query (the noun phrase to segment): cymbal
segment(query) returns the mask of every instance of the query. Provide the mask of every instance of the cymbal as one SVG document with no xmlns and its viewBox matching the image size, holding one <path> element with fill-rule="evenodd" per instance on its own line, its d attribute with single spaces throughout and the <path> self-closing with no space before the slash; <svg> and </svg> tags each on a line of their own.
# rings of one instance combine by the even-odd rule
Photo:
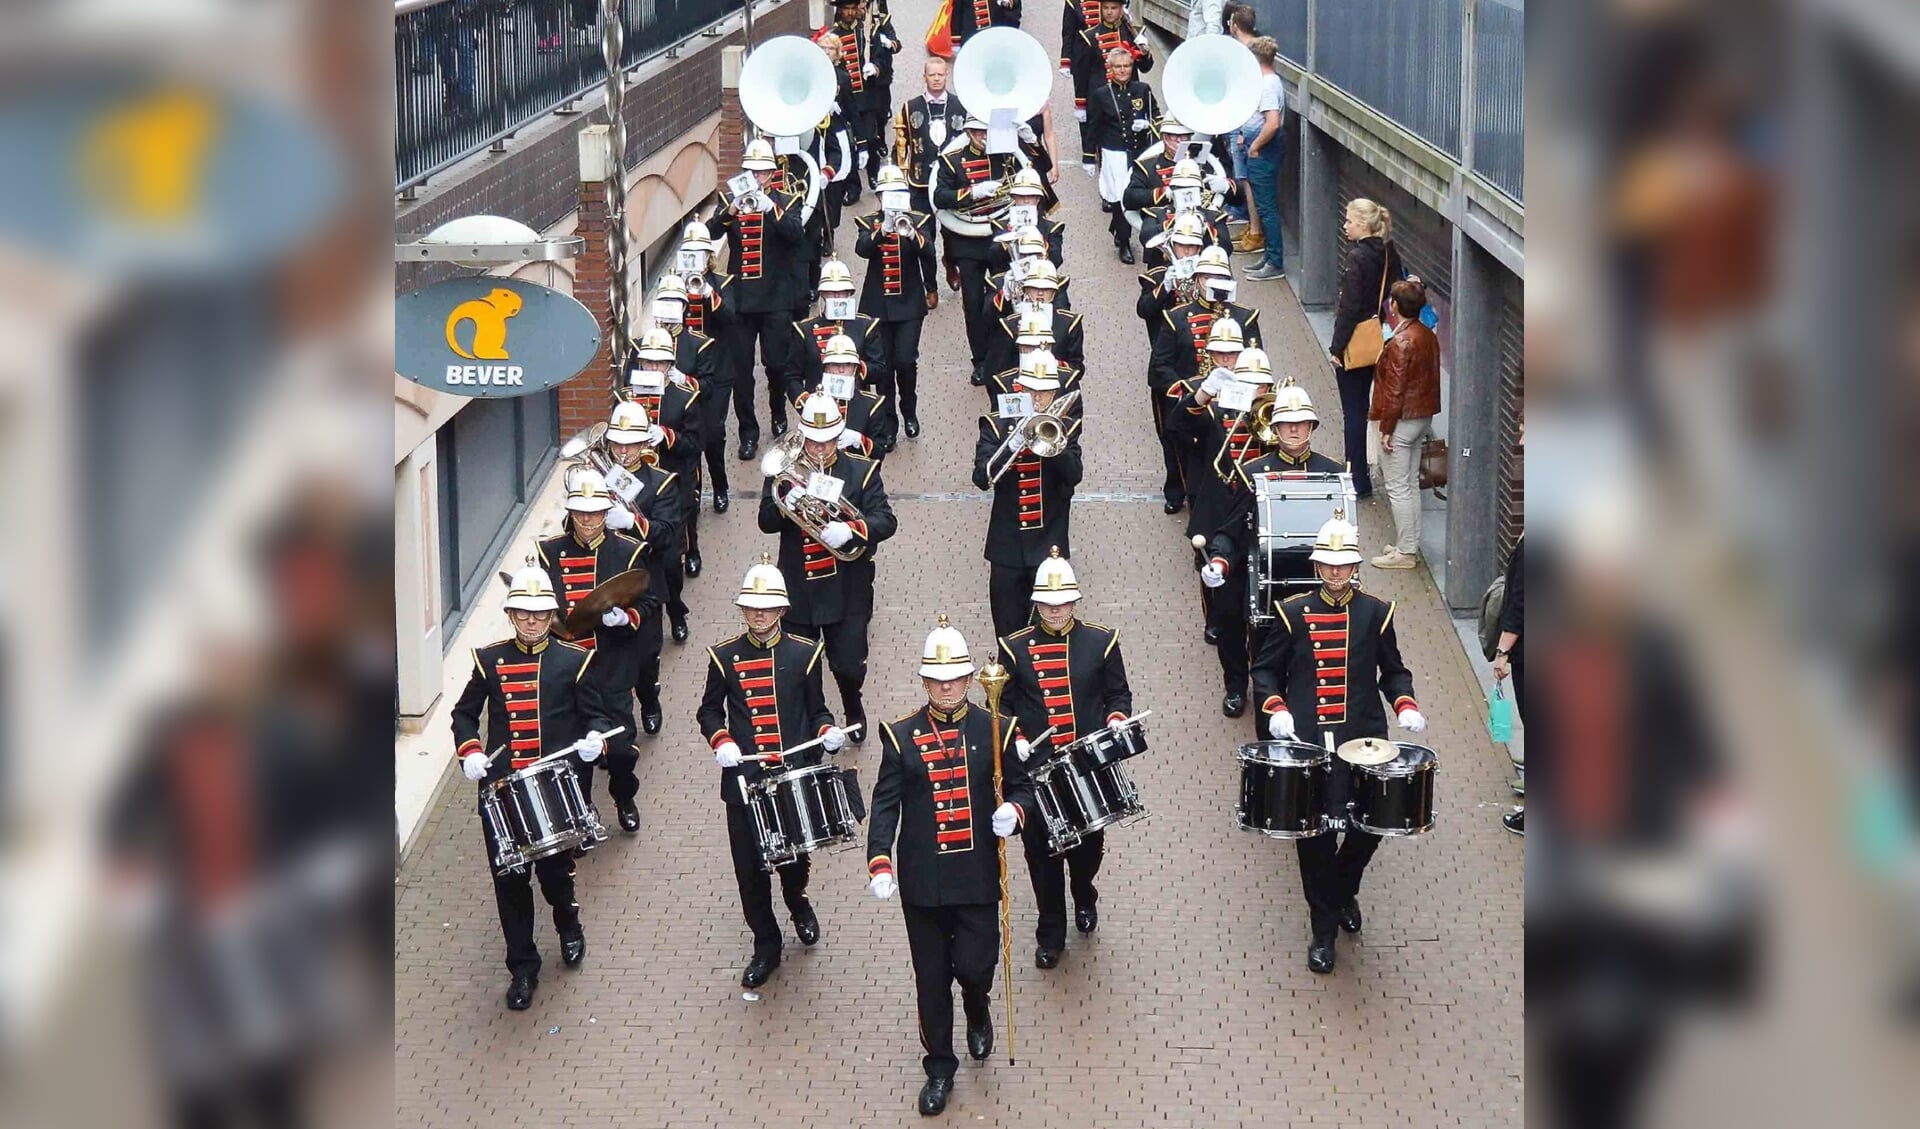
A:
<svg viewBox="0 0 1920 1129">
<path fill-rule="evenodd" d="M 556 633 L 569 640 L 575 640 L 589 636 L 598 628 L 601 615 L 613 607 L 626 607 L 645 593 L 650 583 L 650 573 L 643 568 L 625 571 L 600 584 L 575 606 L 556 627 Z"/>
<path fill-rule="evenodd" d="M 1336 756 L 1350 764 L 1366 766 L 1384 764 L 1398 757 L 1399 749 L 1393 742 L 1380 738 L 1359 738 L 1342 743 L 1336 750 Z"/>
</svg>

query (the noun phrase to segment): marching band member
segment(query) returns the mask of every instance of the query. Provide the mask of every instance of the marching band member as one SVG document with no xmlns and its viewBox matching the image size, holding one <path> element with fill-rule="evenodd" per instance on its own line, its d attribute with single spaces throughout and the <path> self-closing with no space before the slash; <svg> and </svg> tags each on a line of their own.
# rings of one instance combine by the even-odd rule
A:
<svg viewBox="0 0 1920 1129">
<path fill-rule="evenodd" d="M 1189 287 L 1174 284 L 1170 296 L 1193 293 L 1193 300 L 1169 310 L 1162 318 L 1161 329 L 1153 344 L 1148 371 L 1149 388 L 1154 395 L 1164 455 L 1180 459 L 1179 475 L 1184 485 L 1179 493 L 1168 489 L 1166 513 L 1178 513 L 1182 501 L 1197 500 L 1198 483 L 1206 483 L 1205 465 L 1205 451 L 1195 449 L 1191 437 L 1199 435 L 1195 423 L 1179 410 L 1182 399 L 1188 396 L 1207 353 L 1213 325 L 1226 319 L 1236 323 L 1242 344 L 1259 346 L 1258 311 L 1226 300 L 1232 285 L 1231 268 L 1225 250 L 1205 247 L 1198 256 Z M 1190 518 L 1187 536 L 1211 531 L 1212 525 L 1194 529 L 1194 523 L 1201 520 L 1197 512 Z"/>
<path fill-rule="evenodd" d="M 1181 382 L 1188 388 L 1172 416 L 1174 430 L 1193 436 L 1197 446 L 1187 474 L 1193 502 L 1187 536 L 1209 537 L 1243 503 L 1248 487 L 1239 467 L 1262 456 L 1264 447 L 1253 421 L 1252 404 L 1272 389 L 1273 379 L 1267 353 L 1255 345 L 1240 351 L 1230 374 L 1216 365 L 1205 379 L 1190 378 Z M 1238 648 L 1218 649 L 1224 667 L 1225 691 L 1221 708 L 1226 717 L 1240 717 L 1245 709 L 1244 636 Z M 1219 648 L 1224 641 L 1221 617 L 1232 614 L 1222 607 L 1240 602 L 1232 597 L 1212 598 L 1212 590 L 1203 576 L 1201 591 L 1207 641 Z M 1250 407 L 1232 410 L 1217 400 L 1236 382 Z M 1195 552 L 1195 571 L 1203 571 L 1209 562 L 1199 550 Z"/>
<path fill-rule="evenodd" d="M 830 61 L 835 64 L 839 102 L 850 124 L 854 147 L 843 202 L 849 205 L 858 199 L 862 170 L 869 170 L 868 162 L 881 150 L 881 132 L 888 104 L 880 57 L 884 50 L 869 39 L 863 0 L 833 0 L 834 20 L 824 32 L 831 40 Z"/>
<path fill-rule="evenodd" d="M 829 341 L 835 336 L 846 335 L 854 344 L 869 373 L 885 365 L 885 347 L 876 318 L 857 311 L 854 295 L 856 289 L 846 264 L 834 257 L 823 264 L 819 283 L 820 313 L 795 322 L 792 328 L 796 338 L 790 343 L 790 354 L 796 363 L 788 378 L 787 393 L 789 400 L 797 403 L 807 391 L 819 387 L 822 361 Z M 850 315 L 839 318 L 831 316 L 843 304 Z"/>
<path fill-rule="evenodd" d="M 1022 16 L 1022 0 L 953 0 L 951 7 L 951 31 L 952 47 L 956 55 L 968 37 L 989 27 L 1008 26 L 1019 28 Z"/>
<path fill-rule="evenodd" d="M 1092 171 L 1096 160 L 1100 194 L 1110 218 L 1109 228 L 1121 262 L 1129 265 L 1136 261 L 1132 247 L 1132 230 L 1125 217 L 1122 202 L 1132 161 L 1153 140 L 1152 123 L 1157 116 L 1156 98 L 1148 84 L 1134 78 L 1136 53 L 1118 46 L 1106 53 L 1106 83 L 1086 89 L 1088 151 L 1083 154 L 1083 169 Z M 1094 28 L 1082 35 L 1093 35 Z"/>
<path fill-rule="evenodd" d="M 685 226 L 679 250 L 694 256 L 699 269 L 683 278 L 686 300 L 684 318 L 685 326 L 716 341 L 712 380 L 701 378 L 701 435 L 705 458 L 705 474 L 711 487 L 714 512 L 724 514 L 730 505 L 729 486 L 724 457 L 727 415 L 738 368 L 739 334 L 731 276 L 712 270 L 712 253 L 717 249 L 706 224 L 696 219 Z M 691 559 L 698 556 L 694 525 L 690 521 L 688 554 Z M 750 406 L 745 409 L 744 419 L 752 419 Z"/>
<path fill-rule="evenodd" d="M 1072 566 L 1055 551 L 1037 570 L 1030 597 L 1036 622 L 998 640 L 1009 674 L 1005 702 L 1025 733 L 1040 733 L 1052 726 L 1051 749 L 1033 750 L 1028 756 L 1029 767 L 1094 731 L 1131 717 L 1134 705 L 1115 629 L 1076 618 L 1080 592 Z M 1044 820 L 1033 820 L 1023 831 L 1025 854 L 1039 912 L 1035 965 L 1043 970 L 1057 967 L 1066 942 L 1066 873 L 1070 868 L 1076 928 L 1085 935 L 1097 928 L 1099 894 L 1094 882 L 1104 856 L 1104 831 L 1091 832 L 1062 857 L 1051 853 Z"/>
<path fill-rule="evenodd" d="M 583 648 L 549 637 L 559 603 L 546 572 L 531 564 L 506 577 L 509 590 L 505 603 L 514 636 L 473 650 L 473 673 L 451 713 L 451 726 L 463 774 L 470 782 L 495 782 L 545 756 L 581 741 L 576 757 L 583 769 L 606 748 L 601 734 L 623 724 L 606 698 L 600 678 L 587 676 L 593 655 Z M 532 862 L 529 872 L 492 875 L 511 979 L 505 1006 L 514 1011 L 530 1007 L 542 961 L 533 934 L 532 882 L 537 879 L 544 899 L 552 909 L 564 964 L 575 969 L 584 961 L 586 945 L 574 883 L 574 864 L 571 852 L 561 852 Z M 490 762 L 480 737 L 483 712 L 489 734 L 504 735 L 508 754 Z M 495 842 L 482 819 L 486 859 L 494 858 Z"/>
<path fill-rule="evenodd" d="M 1082 418 L 1070 413 L 1065 422 L 1065 449 L 1043 458 L 1030 448 L 1021 451 L 995 483 L 989 479 L 989 467 L 1009 434 L 1021 421 L 981 415 L 972 476 L 976 489 L 992 491 L 993 497 L 983 554 L 990 564 L 990 603 L 996 636 L 1006 635 L 1027 622 L 1035 572 L 1051 555 L 1071 554 L 1070 511 L 1072 496 L 1084 473 L 1079 435 Z M 1040 355 L 1023 366 L 1013 388 L 1031 395 L 1034 413 L 1047 412 L 1062 389 L 1058 363 Z"/>
<path fill-rule="evenodd" d="M 869 261 L 860 301 L 861 314 L 878 321 L 877 335 L 883 360 L 878 370 L 869 369 L 873 385 L 884 401 L 884 419 L 877 428 L 883 453 L 891 453 L 896 440 L 899 415 L 904 413 L 907 438 L 919 436 L 917 385 L 920 335 L 927 313 L 937 305 L 937 286 L 934 217 L 916 208 L 894 214 L 893 225 L 887 223 L 889 213 L 882 207 L 859 222 L 855 251 Z M 901 168 L 890 164 L 881 168 L 876 190 L 884 202 L 887 193 L 911 191 Z"/>
<path fill-rule="evenodd" d="M 1143 75 L 1152 71 L 1154 61 L 1140 34 L 1135 31 L 1127 18 L 1122 0 L 1098 0 L 1097 5 L 1088 5 L 1085 0 L 1078 0 L 1082 25 L 1072 30 L 1069 38 L 1067 28 L 1063 25 L 1063 44 L 1069 45 L 1064 62 L 1073 85 L 1076 119 L 1081 125 L 1082 168 L 1090 177 L 1096 174 L 1088 166 L 1098 159 L 1099 148 L 1092 135 L 1090 119 L 1090 101 L 1093 92 L 1109 73 L 1110 52 L 1124 49 L 1135 61 L 1134 70 Z M 1090 6 L 1095 12 L 1090 19 L 1085 14 Z M 1071 22 L 1070 12 L 1062 23 Z"/>
<path fill-rule="evenodd" d="M 895 119 L 895 161 L 903 169 L 911 186 L 914 211 L 932 214 L 931 188 L 941 155 L 948 142 L 962 134 L 968 115 L 961 101 L 947 90 L 951 61 L 939 55 L 930 55 L 923 67 L 925 93 L 909 100 L 899 110 Z M 949 288 L 957 291 L 961 284 L 957 269 L 949 255 L 946 275 Z M 929 290 L 929 309 L 937 308 L 937 290 Z"/>
<path fill-rule="evenodd" d="M 674 642 L 683 644 L 688 636 L 683 563 L 692 516 L 697 514 L 699 499 L 693 480 L 702 454 L 700 397 L 701 387 L 688 373 L 699 369 L 711 373 L 715 358 L 711 341 L 699 341 L 683 331 L 678 337 L 664 323 L 646 331 L 638 345 L 624 398 L 643 407 L 659 432 L 654 450 L 661 469 L 668 472 L 679 495 L 678 518 L 671 526 L 671 535 L 659 530 L 657 547 Z M 666 276 L 656 294 L 655 313 L 668 309 L 683 317 L 684 289 L 675 276 Z"/>
<path fill-rule="evenodd" d="M 639 403 L 625 402 L 615 405 L 606 434 L 607 447 L 614 460 L 641 483 L 633 498 L 606 511 L 606 525 L 616 530 L 633 529 L 635 537 L 648 547 L 643 559 L 655 578 L 664 576 L 669 563 L 680 551 L 680 530 L 685 523 L 684 494 L 678 489 L 677 476 L 661 467 L 655 453 L 662 438 Z M 657 734 L 663 721 L 659 693 L 659 670 L 663 634 L 658 615 L 650 614 L 639 623 L 641 646 L 633 687 L 641 705 L 641 730 L 648 735 Z M 660 598 L 650 594 L 645 605 L 650 613 Z"/>
<path fill-rule="evenodd" d="M 894 60 L 901 50 L 901 44 L 884 0 L 877 16 L 871 19 L 871 58 L 877 68 L 877 74 L 865 83 L 865 99 L 861 112 L 869 116 L 861 134 L 867 141 L 863 169 L 871 188 L 878 192 L 878 172 L 888 160 L 889 148 L 886 137 L 892 103 L 892 86 L 895 72 Z M 855 17 L 861 24 L 869 24 L 870 0 L 858 0 Z"/>
<path fill-rule="evenodd" d="M 772 767 L 806 767 L 819 763 L 822 749 L 832 753 L 845 745 L 846 734 L 834 726 L 824 698 L 821 673 L 822 643 L 781 631 L 789 601 L 783 575 L 763 557 L 747 571 L 734 604 L 741 608 L 746 631 L 711 646 L 705 687 L 697 715 L 698 724 L 719 765 L 729 844 L 744 916 L 754 936 L 754 952 L 740 979 L 744 988 L 759 988 L 782 962 L 783 936 L 773 909 L 771 885 L 745 789 L 770 773 Z M 783 895 L 799 939 L 809 947 L 820 939 L 820 923 L 807 893 L 811 855 L 805 854 L 777 868 Z M 822 744 L 785 762 L 778 753 L 817 736 Z M 771 760 L 746 760 L 739 741 L 749 741 L 754 754 Z"/>
<path fill-rule="evenodd" d="M 1140 293 L 1136 303 L 1136 313 L 1146 325 L 1150 350 L 1154 346 L 1165 323 L 1164 314 L 1193 300 L 1198 293 L 1192 272 L 1198 263 L 1182 268 L 1172 264 L 1197 257 L 1207 242 L 1205 232 L 1197 217 L 1176 217 L 1168 232 L 1168 237 L 1162 248 L 1166 255 L 1166 263 L 1151 266 L 1139 276 Z"/>
<path fill-rule="evenodd" d="M 882 758 L 873 794 L 867 851 L 871 892 L 882 900 L 900 894 L 916 984 L 918 1023 L 927 1078 L 916 1103 L 922 1115 L 936 1115 L 945 1109 L 959 1064 L 953 1049 L 953 983 L 960 984 L 970 1057 L 985 1061 L 994 1045 L 990 1001 L 999 940 L 1000 867 L 993 837 L 1011 838 L 1034 806 L 1013 718 L 1002 718 L 999 751 L 994 748 L 991 718 L 967 700 L 968 683 L 975 670 L 964 639 L 942 616 L 924 643 L 920 671 L 928 704 L 882 727 Z M 1003 787 L 996 807 L 994 759 L 1001 752 Z"/>
<path fill-rule="evenodd" d="M 931 202 L 937 210 L 959 210 L 994 197 L 1019 166 L 1015 154 L 990 154 L 986 150 L 987 121 L 972 115 L 964 121 L 967 142 L 942 154 L 935 167 Z M 984 353 L 991 320 L 986 310 L 990 292 L 985 278 L 997 255 L 997 248 L 990 235 L 961 235 L 949 232 L 946 244 L 950 281 L 957 270 L 973 369 L 971 383 L 981 385 L 985 381 Z"/>
<path fill-rule="evenodd" d="M 1210 618 L 1228 697 L 1245 694 L 1250 660 L 1264 640 L 1264 632 L 1250 638 L 1250 602 L 1236 593 L 1219 593 L 1230 575 L 1246 568 L 1255 528 L 1253 481 L 1261 474 L 1314 473 L 1338 474 L 1344 469 L 1341 463 L 1311 450 L 1311 436 L 1320 423 L 1306 390 L 1290 381 L 1276 390 L 1271 419 L 1277 444 L 1267 452 L 1235 468 L 1240 481 L 1230 510 L 1209 538 L 1207 548 L 1208 561 L 1201 570 L 1202 585 L 1215 591 Z M 1208 405 L 1224 387 L 1212 375 L 1193 392 L 1195 404 Z"/>
<path fill-rule="evenodd" d="M 807 397 L 801 406 L 802 470 L 820 476 L 823 489 L 839 489 L 839 497 L 862 515 L 857 520 L 827 522 L 814 536 L 797 523 L 781 503 L 790 493 L 805 489 L 781 478 L 768 477 L 762 487 L 758 523 L 762 532 L 779 534 L 779 563 L 783 575 L 799 577 L 790 617 L 795 625 L 823 642 L 829 667 L 840 692 L 847 726 L 866 721 L 862 693 L 867 668 L 869 623 L 874 606 L 874 549 L 894 534 L 896 525 L 877 462 L 840 450 L 837 444 L 846 422 L 839 403 L 818 392 Z M 833 550 L 847 551 L 852 559 L 840 559 Z"/>
<path fill-rule="evenodd" d="M 774 436 L 786 433 L 784 380 L 793 363 L 790 359 L 791 323 L 801 317 L 807 304 L 800 265 L 806 252 L 806 227 L 801 218 L 804 196 L 774 185 L 780 168 L 769 142 L 757 138 L 747 145 L 741 166 L 753 174 L 758 189 L 745 201 L 731 201 L 715 220 L 730 244 L 734 271 L 733 284 L 740 335 L 736 352 L 735 410 L 740 432 L 739 460 L 751 461 L 757 452 L 761 429 L 753 411 L 753 351 L 758 341 L 765 377 Z"/>
<path fill-rule="evenodd" d="M 565 503 L 567 512 L 563 534 L 537 542 L 537 561 L 561 599 L 558 611 L 563 618 L 599 584 L 632 569 L 646 567 L 651 547 L 638 538 L 606 529 L 607 515 L 619 507 L 601 474 L 584 469 L 571 472 Z M 601 659 L 594 669 L 609 711 L 631 718 L 631 693 L 639 686 L 642 670 L 652 671 L 649 693 L 658 713 L 657 678 L 661 640 L 657 598 L 642 597 L 629 607 L 608 609 L 591 635 L 573 642 Z M 637 751 L 630 725 L 627 732 L 613 737 L 607 756 L 608 786 L 623 831 L 637 832 Z M 584 793 L 591 799 L 593 772 L 589 765 L 579 772 Z"/>
<path fill-rule="evenodd" d="M 1417 735 L 1427 726 L 1414 698 L 1414 678 L 1401 658 L 1393 625 L 1394 604 L 1358 590 L 1352 582 L 1362 560 L 1358 529 L 1339 513 L 1319 530 L 1311 557 L 1321 587 L 1279 602 L 1275 620 L 1252 664 L 1252 686 L 1261 703 L 1255 736 L 1320 745 L 1323 733 L 1331 733 L 1335 746 L 1360 737 L 1384 738 L 1389 731 L 1382 701 L 1389 702 L 1400 726 Z M 1379 844 L 1379 836 L 1352 827 L 1295 841 L 1311 926 L 1308 968 L 1317 973 L 1331 972 L 1335 963 L 1335 927 L 1355 934 L 1363 925 L 1356 895 L 1366 866 Z M 1327 785 L 1328 811 L 1344 812 L 1354 770 L 1336 756 Z"/>
<path fill-rule="evenodd" d="M 862 370 L 865 365 L 851 338 L 844 335 L 836 335 L 829 340 L 823 365 L 823 380 L 817 391 L 833 396 L 840 405 L 846 423 L 835 443 L 843 450 L 879 461 L 884 455 L 872 435 L 886 417 L 887 405 L 879 393 L 867 386 Z M 840 387 L 851 387 L 852 395 L 844 400 L 838 395 Z M 825 379 L 829 377 L 846 378 L 846 382 Z M 796 412 L 805 405 L 796 402 Z"/>
<path fill-rule="evenodd" d="M 1052 253 L 1045 237 L 1037 226 L 1029 226 L 996 236 L 996 242 L 1004 240 L 1007 249 L 1002 256 L 1006 266 L 988 276 L 992 315 L 998 319 L 1013 311 L 1009 308 L 1022 298 L 1021 288 L 1029 269 L 1043 262 L 1053 269 L 1058 286 L 1053 303 L 1064 309 L 1071 309 L 1071 302 L 1066 280 L 1059 272 L 1059 263 Z"/>
<path fill-rule="evenodd" d="M 1081 315 L 1057 303 L 1060 281 L 1052 265 L 1043 259 L 1029 267 L 1021 286 L 1022 296 L 1019 306 L 998 319 L 995 333 L 990 340 L 987 358 L 989 372 L 1000 374 L 988 384 L 989 402 L 1001 391 L 999 378 L 1017 367 L 1019 359 L 1033 349 L 1045 349 L 1066 365 L 1078 370 L 1084 366 L 1084 328 Z"/>
<path fill-rule="evenodd" d="M 1171 230 L 1182 216 L 1191 216 L 1198 219 L 1204 245 L 1218 247 L 1230 251 L 1230 231 L 1226 214 L 1217 208 L 1207 209 L 1203 203 L 1184 207 L 1182 197 L 1188 191 L 1197 194 L 1205 190 L 1205 181 L 1196 162 L 1183 160 L 1176 163 L 1168 182 L 1170 193 L 1168 204 L 1147 207 L 1139 215 L 1139 230 L 1147 261 L 1151 263 L 1164 262 Z"/>
</svg>

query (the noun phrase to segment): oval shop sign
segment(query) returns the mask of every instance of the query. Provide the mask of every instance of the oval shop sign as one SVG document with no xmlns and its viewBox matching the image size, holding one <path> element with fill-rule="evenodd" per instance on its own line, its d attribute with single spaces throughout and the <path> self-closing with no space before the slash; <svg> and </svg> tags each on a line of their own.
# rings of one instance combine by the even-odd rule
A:
<svg viewBox="0 0 1920 1129">
<path fill-rule="evenodd" d="M 576 299 L 544 286 L 518 279 L 484 276 L 447 280 L 400 296 L 395 303 L 395 368 L 401 377 L 434 390 L 472 397 L 515 397 L 548 390 L 582 371 L 598 352 L 602 335 L 596 318 Z"/>
</svg>

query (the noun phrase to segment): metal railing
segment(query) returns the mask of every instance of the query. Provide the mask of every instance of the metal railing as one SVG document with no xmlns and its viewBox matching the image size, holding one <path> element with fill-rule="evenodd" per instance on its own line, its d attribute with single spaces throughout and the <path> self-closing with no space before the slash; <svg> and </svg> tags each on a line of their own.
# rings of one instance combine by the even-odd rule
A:
<svg viewBox="0 0 1920 1129">
<path fill-rule="evenodd" d="M 582 95 L 605 80 L 600 0 L 399 0 L 395 5 L 396 130 L 395 134 L 396 192 L 408 189 Z M 667 50 L 741 9 L 744 0 L 619 0 L 624 36 L 623 66 L 630 67 Z"/>
<path fill-rule="evenodd" d="M 1473 169 L 1517 202 L 1524 199 L 1524 11 L 1521 0 L 1478 0 L 1473 31 L 1474 69 L 1474 103 L 1472 117 L 1474 134 Z"/>
<path fill-rule="evenodd" d="M 1315 71 L 1450 156 L 1460 158 L 1460 153 L 1464 0 L 1341 0 L 1317 5 L 1315 33 Z"/>
</svg>

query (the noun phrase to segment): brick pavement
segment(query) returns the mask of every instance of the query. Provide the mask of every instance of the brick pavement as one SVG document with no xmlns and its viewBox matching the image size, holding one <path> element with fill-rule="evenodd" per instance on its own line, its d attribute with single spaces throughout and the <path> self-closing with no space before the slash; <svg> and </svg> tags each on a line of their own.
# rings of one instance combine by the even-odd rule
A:
<svg viewBox="0 0 1920 1129">
<path fill-rule="evenodd" d="M 1520 1122 L 1523 976 L 1520 845 L 1494 819 L 1506 806 L 1507 757 L 1488 741 L 1472 673 L 1426 572 L 1362 572 L 1369 589 L 1402 602 L 1396 623 L 1441 762 L 1436 831 L 1382 847 L 1361 891 L 1368 924 L 1358 938 L 1341 937 L 1339 971 L 1319 978 L 1305 969 L 1306 923 L 1291 846 L 1238 832 L 1233 819 L 1238 775 L 1232 752 L 1249 728 L 1220 716 L 1217 666 L 1194 621 L 1195 583 L 1179 519 L 1162 515 L 1143 381 L 1144 335 L 1132 315 L 1133 273 L 1110 254 L 1092 184 L 1070 163 L 1061 180 L 1076 305 L 1089 315 L 1085 491 L 1102 496 L 1076 504 L 1076 557 L 1089 617 L 1119 627 L 1139 707 L 1153 709 L 1151 753 L 1132 764 L 1151 818 L 1110 834 L 1100 929 L 1089 939 L 1073 933 L 1063 965 L 1048 974 L 1031 967 L 1033 901 L 1018 848 L 1011 852 L 1019 1064 L 964 1062 L 947 1122 L 1023 1126 L 1516 1125 Z M 712 760 L 693 724 L 707 643 L 738 630 L 731 597 L 744 565 L 769 547 L 745 501 L 724 517 L 702 516 L 707 575 L 688 584 L 695 642 L 666 656 L 667 728 L 642 748 L 639 836 L 615 838 L 579 865 L 590 954 L 583 970 L 565 971 L 543 912 L 539 936 L 548 964 L 532 1011 L 506 1013 L 501 945 L 469 790 L 453 787 L 396 887 L 396 1083 L 402 1126 L 614 1124 L 640 1126 L 908 1125 L 920 1078 L 909 958 L 898 904 L 867 897 L 860 850 L 816 859 L 813 890 L 825 937 L 810 951 L 790 939 L 786 962 L 756 1002 L 744 1001 L 737 980 L 750 948 L 730 870 Z M 893 718 L 918 703 L 917 649 L 936 612 L 947 611 L 977 649 L 988 644 L 987 571 L 978 549 L 989 505 L 966 482 L 980 392 L 967 384 L 958 300 L 944 301 L 926 329 L 921 439 L 905 443 L 885 465 L 901 531 L 880 553 L 869 712 Z M 1315 397 L 1337 455 L 1338 398 L 1303 315 L 1285 283 L 1242 283 L 1258 307 L 1278 373 L 1294 373 Z M 894 7 L 904 41 L 897 97 L 915 90 L 930 0 L 903 0 Z M 1367 502 L 1359 517 L 1367 546 L 1385 545 L 1391 523 L 1382 504 Z M 1062 153 L 1077 145 L 1064 83 L 1053 104 Z M 845 755 L 870 789 L 879 754 L 872 740 Z M 1058 34 L 1050 11 L 1028 20 L 1051 52 Z"/>
</svg>

